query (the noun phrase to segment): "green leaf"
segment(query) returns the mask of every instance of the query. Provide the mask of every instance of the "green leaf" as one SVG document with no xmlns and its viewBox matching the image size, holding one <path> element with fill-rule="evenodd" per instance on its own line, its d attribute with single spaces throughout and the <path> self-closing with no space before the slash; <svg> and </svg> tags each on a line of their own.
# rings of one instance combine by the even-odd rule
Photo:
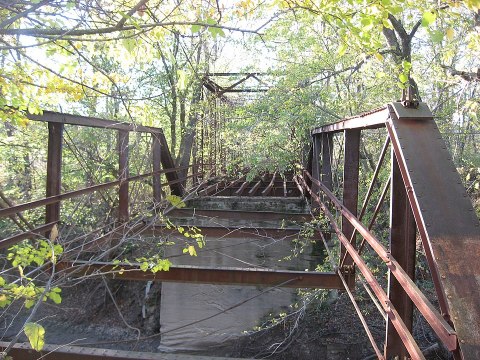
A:
<svg viewBox="0 0 480 360">
<path fill-rule="evenodd" d="M 343 43 L 338 47 L 337 52 L 339 56 L 343 56 L 346 52 L 347 48 L 346 44 Z"/>
<path fill-rule="evenodd" d="M 435 30 L 430 33 L 430 35 L 432 42 L 437 43 L 437 44 L 442 42 L 444 37 L 444 33 L 443 32 L 439 30 Z"/>
<path fill-rule="evenodd" d="M 30 322 L 25 325 L 24 330 L 25 333 L 29 340 L 30 344 L 33 350 L 40 351 L 43 349 L 45 342 L 44 343 L 45 329 L 39 324 Z"/>
<path fill-rule="evenodd" d="M 191 26 L 191 31 L 192 33 L 196 33 L 200 31 L 202 27 L 202 26 L 194 24 L 194 25 Z"/>
<path fill-rule="evenodd" d="M 126 50 L 130 53 L 132 53 L 136 46 L 136 40 L 133 38 L 126 38 L 122 40 L 122 43 Z"/>
<path fill-rule="evenodd" d="M 6 282 L 5 282 L 4 278 L 0 276 L 0 286 L 4 286 Z"/>
<path fill-rule="evenodd" d="M 209 27 L 208 29 L 212 36 L 215 38 L 218 36 L 224 37 L 225 35 L 225 34 L 222 28 L 214 27 Z"/>
<path fill-rule="evenodd" d="M 54 292 L 50 292 L 48 296 L 55 304 L 60 304 L 62 300 L 61 296 L 58 293 Z"/>
<path fill-rule="evenodd" d="M 382 22 L 384 27 L 390 29 L 394 30 L 392 29 L 394 29 L 392 24 L 391 24 L 390 20 L 386 19 L 383 19 Z"/>
<path fill-rule="evenodd" d="M 166 198 L 166 200 L 170 202 L 171 205 L 177 208 L 182 208 L 186 206 L 187 205 L 183 202 L 181 197 L 174 195 L 168 195 Z"/>
<path fill-rule="evenodd" d="M 436 13 L 431 11 L 430 11 L 423 13 L 422 20 L 422 26 L 424 27 L 428 27 L 435 22 L 436 18 Z"/>
<path fill-rule="evenodd" d="M 406 74 L 402 73 L 399 75 L 399 79 L 402 83 L 406 83 L 408 80 L 408 76 Z"/>
</svg>

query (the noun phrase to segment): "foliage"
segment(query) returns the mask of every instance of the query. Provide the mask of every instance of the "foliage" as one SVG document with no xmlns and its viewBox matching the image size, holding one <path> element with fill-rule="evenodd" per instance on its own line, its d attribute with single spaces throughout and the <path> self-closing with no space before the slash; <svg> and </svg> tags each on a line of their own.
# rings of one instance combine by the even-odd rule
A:
<svg viewBox="0 0 480 360">
<path fill-rule="evenodd" d="M 29 322 L 30 323 L 26 323 L 24 327 L 24 331 L 28 338 L 31 346 L 34 350 L 38 351 L 42 350 L 45 344 L 45 329 L 40 324 Z"/>
</svg>

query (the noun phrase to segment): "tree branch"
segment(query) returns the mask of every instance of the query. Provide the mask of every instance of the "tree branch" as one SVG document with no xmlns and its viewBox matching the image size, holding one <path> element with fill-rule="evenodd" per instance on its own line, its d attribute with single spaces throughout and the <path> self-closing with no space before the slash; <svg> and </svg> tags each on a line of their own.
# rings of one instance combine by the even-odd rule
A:
<svg viewBox="0 0 480 360">
<path fill-rule="evenodd" d="M 124 26 L 118 29 L 117 25 L 109 27 L 94 29 L 80 29 L 68 31 L 69 30 L 55 28 L 51 29 L 32 28 L 24 29 L 0 29 L 0 35 L 19 35 L 37 37 L 45 37 L 58 36 L 66 33 L 70 36 L 81 36 L 105 34 L 131 30 L 146 29 L 152 29 L 156 27 L 187 26 L 194 26 L 192 25 L 214 28 L 218 28 L 231 31 L 246 33 L 251 33 L 259 35 L 257 30 L 246 29 L 216 24 L 214 25 L 203 22 L 190 22 L 175 21 L 171 22 L 159 22 L 147 24 L 143 24 Z"/>
<path fill-rule="evenodd" d="M 117 23 L 115 27 L 119 29 L 123 28 L 125 24 L 125 23 L 128 19 L 130 17 L 137 11 L 142 7 L 146 5 L 146 3 L 150 0 L 141 0 L 125 15 L 127 16 L 123 16 L 121 20 Z"/>
</svg>

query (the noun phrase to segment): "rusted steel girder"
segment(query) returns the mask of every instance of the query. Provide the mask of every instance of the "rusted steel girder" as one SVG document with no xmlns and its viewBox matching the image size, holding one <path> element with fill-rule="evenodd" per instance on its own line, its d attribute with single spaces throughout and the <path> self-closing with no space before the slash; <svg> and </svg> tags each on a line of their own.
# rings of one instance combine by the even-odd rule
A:
<svg viewBox="0 0 480 360">
<path fill-rule="evenodd" d="M 326 125 L 316 128 L 312 130 L 312 134 L 331 133 L 338 132 L 346 130 L 355 129 L 368 129 L 379 128 L 384 127 L 387 120 L 389 116 L 389 112 L 387 107 L 383 107 L 378 109 L 349 118 L 340 121 L 332 124 Z"/>
<path fill-rule="evenodd" d="M 480 224 L 454 164 L 431 113 L 424 104 L 418 109 L 406 109 L 399 103 L 390 104 L 391 115 L 387 127 L 403 179 L 427 257 L 442 311 L 445 317 L 454 324 L 463 358 L 467 360 L 480 360 Z"/>
<path fill-rule="evenodd" d="M 173 282 L 200 283 L 230 285 L 275 286 L 294 288 L 344 289 L 342 283 L 337 273 L 327 272 L 286 271 L 252 268 L 222 268 L 187 266 L 171 266 L 168 271 L 153 272 L 140 270 L 140 265 L 103 263 L 99 262 L 67 262 L 61 261 L 56 266 L 57 273 L 69 276 L 101 275 L 120 280 Z"/>
<path fill-rule="evenodd" d="M 438 336 L 448 349 L 452 351 L 457 348 L 457 338 L 455 330 L 450 326 L 421 291 L 396 260 L 381 243 L 348 209 L 344 207 L 341 201 L 322 183 L 315 180 L 307 172 L 307 176 L 311 178 L 320 188 L 328 198 L 347 220 L 356 228 L 358 232 L 370 245 L 373 249 L 385 263 L 393 276 L 398 280 L 402 287 Z M 359 253 L 352 247 L 353 251 L 349 251 L 350 255 L 354 252 Z M 314 197 L 320 202 L 320 197 Z M 348 250 L 348 246 L 342 241 L 342 242 Z M 306 183 L 302 179 L 304 186 Z M 354 262 L 358 265 L 358 261 Z"/>
<path fill-rule="evenodd" d="M 416 225 L 395 155 L 392 149 L 391 164 L 391 176 L 390 227 L 390 251 L 392 255 L 399 263 L 411 279 L 414 280 L 416 255 Z M 388 297 L 404 322 L 408 330 L 412 333 L 413 325 L 413 303 L 403 289 L 401 285 L 389 271 L 388 276 Z M 407 350 L 403 344 L 400 336 L 394 328 L 390 320 L 387 322 L 385 348 L 385 359 L 398 358 L 399 360 L 408 359 L 408 354 Z"/>
<path fill-rule="evenodd" d="M 36 360 L 40 358 L 47 360 L 93 360 L 97 359 L 108 360 L 211 360 L 212 357 L 194 355 L 180 354 L 151 353 L 145 352 L 128 351 L 96 348 L 90 348 L 79 346 L 55 345 L 46 344 L 41 352 L 33 351 L 28 343 L 17 343 L 7 354 L 16 360 Z M 8 346 L 8 342 L 0 342 L 0 351 L 2 351 Z M 215 360 L 236 360 L 233 358 L 215 357 Z"/>
<path fill-rule="evenodd" d="M 62 158 L 63 136 L 64 124 L 48 123 L 48 129 L 49 133 L 48 138 L 47 169 L 46 192 L 46 197 L 49 197 L 59 195 L 61 191 L 61 172 Z M 60 203 L 53 203 L 46 206 L 46 210 L 45 223 L 59 222 L 60 216 Z"/>
<path fill-rule="evenodd" d="M 62 113 L 47 111 L 43 111 L 42 115 L 36 114 L 31 114 L 27 113 L 26 115 L 29 120 L 61 124 L 65 124 L 88 127 L 99 128 L 113 130 L 133 131 L 140 132 L 163 134 L 163 130 L 159 128 L 144 126 L 136 124 L 115 121 L 98 118 Z"/>
<path fill-rule="evenodd" d="M 101 190 L 110 188 L 120 184 L 122 180 L 113 181 L 95 185 L 85 188 L 68 192 L 29 202 L 12 206 L 7 208 L 0 209 L 0 218 L 20 212 L 33 209 L 38 207 L 56 203 L 68 199 L 82 195 L 89 194 Z M 161 170 L 157 172 L 152 172 L 131 177 L 124 180 L 124 182 L 138 181 L 156 174 L 166 174 L 186 167 L 180 167 L 175 169 Z M 172 184 L 172 182 L 165 182 L 160 185 L 164 186 Z M 175 181 L 177 182 L 184 181 L 180 179 Z"/>
</svg>

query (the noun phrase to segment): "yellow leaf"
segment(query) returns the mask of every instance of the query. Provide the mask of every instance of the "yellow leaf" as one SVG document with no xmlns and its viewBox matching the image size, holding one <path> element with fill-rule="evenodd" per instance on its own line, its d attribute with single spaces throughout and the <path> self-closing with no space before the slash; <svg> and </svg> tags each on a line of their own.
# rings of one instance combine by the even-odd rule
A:
<svg viewBox="0 0 480 360">
<path fill-rule="evenodd" d="M 449 40 L 453 40 L 455 32 L 453 28 L 448 28 L 446 31 L 446 38 Z"/>
<path fill-rule="evenodd" d="M 30 344 L 33 350 L 40 351 L 43 349 L 45 342 L 44 343 L 45 329 L 39 324 L 30 322 L 25 325 L 24 330 L 25 333 L 29 340 Z"/>
<path fill-rule="evenodd" d="M 190 256 L 197 256 L 196 250 L 194 246 L 192 245 L 191 244 L 188 248 L 188 253 L 189 251 Z"/>
<path fill-rule="evenodd" d="M 384 57 L 379 53 L 375 53 L 374 55 L 377 60 L 379 61 L 383 61 L 384 59 Z"/>
<path fill-rule="evenodd" d="M 52 228 L 50 234 L 50 240 L 53 242 L 57 239 L 58 235 L 58 228 L 56 223 Z"/>
</svg>

